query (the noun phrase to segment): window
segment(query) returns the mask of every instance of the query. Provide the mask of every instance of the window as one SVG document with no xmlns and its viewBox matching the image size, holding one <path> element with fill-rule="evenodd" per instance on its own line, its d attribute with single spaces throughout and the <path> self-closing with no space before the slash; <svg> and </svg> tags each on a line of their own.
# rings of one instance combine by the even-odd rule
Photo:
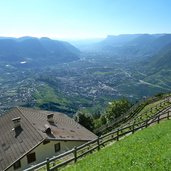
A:
<svg viewBox="0 0 171 171">
<path fill-rule="evenodd" d="M 55 149 L 55 153 L 56 152 L 60 151 L 60 143 L 58 143 L 54 145 Z"/>
<path fill-rule="evenodd" d="M 36 157 L 35 152 L 33 153 L 31 153 L 27 155 L 27 158 L 28 164 L 33 162 L 36 161 Z"/>
<path fill-rule="evenodd" d="M 15 170 L 21 167 L 21 163 L 19 159 L 14 165 L 13 164 L 14 170 Z"/>
</svg>

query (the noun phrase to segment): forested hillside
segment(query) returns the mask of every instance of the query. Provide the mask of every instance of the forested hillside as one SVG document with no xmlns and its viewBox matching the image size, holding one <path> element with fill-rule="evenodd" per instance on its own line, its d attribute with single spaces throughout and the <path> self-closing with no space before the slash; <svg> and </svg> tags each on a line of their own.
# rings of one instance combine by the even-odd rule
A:
<svg viewBox="0 0 171 171">
<path fill-rule="evenodd" d="M 40 38 L 40 39 L 32 37 L 24 37 L 20 38 L 1 38 L 0 41 L 0 63 L 4 62 L 5 63 L 9 65 L 12 64 L 17 67 L 33 67 L 31 66 L 38 67 L 47 67 L 48 65 L 52 65 L 60 63 L 65 63 L 77 60 L 79 59 L 79 50 L 70 44 L 66 42 L 54 40 L 52 40 L 48 38 Z"/>
</svg>

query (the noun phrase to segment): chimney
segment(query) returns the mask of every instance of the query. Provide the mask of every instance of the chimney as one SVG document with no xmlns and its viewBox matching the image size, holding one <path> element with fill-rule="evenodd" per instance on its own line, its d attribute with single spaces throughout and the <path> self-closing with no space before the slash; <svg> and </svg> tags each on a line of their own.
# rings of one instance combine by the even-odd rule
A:
<svg viewBox="0 0 171 171">
<path fill-rule="evenodd" d="M 20 128 L 21 126 L 21 121 L 20 123 L 21 118 L 19 117 L 15 118 L 12 119 L 12 120 L 14 124 L 14 129 Z"/>
<path fill-rule="evenodd" d="M 47 134 L 51 134 L 51 129 L 49 125 L 47 124 L 44 125 L 45 130 L 44 130 Z"/>
<path fill-rule="evenodd" d="M 53 118 L 54 114 L 50 113 L 52 114 L 48 114 L 47 117 L 47 121 L 51 123 L 54 123 L 54 119 Z"/>
</svg>

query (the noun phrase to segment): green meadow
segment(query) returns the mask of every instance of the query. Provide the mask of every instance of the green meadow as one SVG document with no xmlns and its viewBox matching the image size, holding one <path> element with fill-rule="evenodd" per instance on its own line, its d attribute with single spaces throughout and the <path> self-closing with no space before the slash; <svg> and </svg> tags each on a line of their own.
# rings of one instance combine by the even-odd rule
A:
<svg viewBox="0 0 171 171">
<path fill-rule="evenodd" d="M 98 152 L 96 152 L 81 159 L 76 164 L 70 165 L 64 168 L 65 171 L 149 171 L 167 171 L 171 170 L 171 121 L 162 121 L 161 123 L 140 131 L 136 132 L 136 133 L 125 138 L 102 149 Z"/>
</svg>

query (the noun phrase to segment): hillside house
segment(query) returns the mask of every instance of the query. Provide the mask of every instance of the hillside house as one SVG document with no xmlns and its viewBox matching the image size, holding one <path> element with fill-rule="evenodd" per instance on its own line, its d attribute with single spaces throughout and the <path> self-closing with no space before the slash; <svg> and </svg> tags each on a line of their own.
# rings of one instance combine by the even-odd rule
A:
<svg viewBox="0 0 171 171">
<path fill-rule="evenodd" d="M 4 115 L 0 117 L 0 170 L 11 171 L 15 170 L 20 171 L 25 169 L 33 165 L 42 161 L 46 160 L 47 157 L 52 157 L 82 144 L 93 139 L 97 138 L 96 135 L 91 132 L 79 124 L 69 117 L 62 113 L 45 111 L 28 108 L 19 107 L 15 107 L 9 111 Z"/>
</svg>

